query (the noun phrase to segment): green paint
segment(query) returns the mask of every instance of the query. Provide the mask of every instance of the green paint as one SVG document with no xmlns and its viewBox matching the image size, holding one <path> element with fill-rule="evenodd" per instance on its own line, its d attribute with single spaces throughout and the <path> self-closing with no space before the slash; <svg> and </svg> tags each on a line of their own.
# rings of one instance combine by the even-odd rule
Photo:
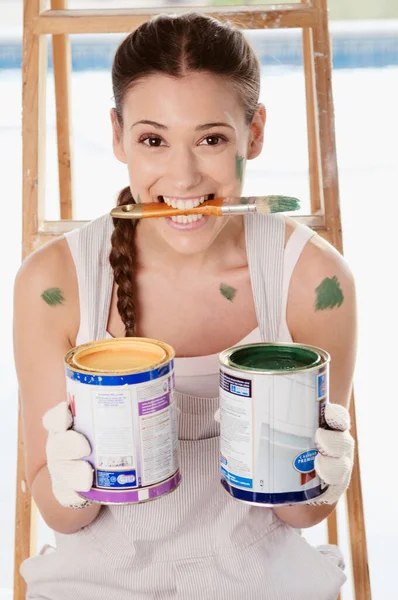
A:
<svg viewBox="0 0 398 600">
<path fill-rule="evenodd" d="M 239 204 L 243 205 L 252 204 L 256 204 L 259 212 L 267 212 L 276 213 L 288 211 L 297 211 L 300 207 L 300 201 L 296 198 L 288 196 L 278 195 L 266 195 L 268 196 L 239 197 Z M 264 208 L 264 211 L 259 209 Z"/>
<path fill-rule="evenodd" d="M 294 371 L 319 366 L 321 362 L 321 357 L 318 353 L 307 348 L 293 346 L 289 346 L 266 344 L 254 344 L 241 347 L 232 351 L 228 358 L 228 366 L 259 371 Z"/>
<path fill-rule="evenodd" d="M 223 296 L 228 300 L 232 302 L 237 292 L 237 290 L 236 289 L 232 287 L 222 283 L 220 286 L 220 291 Z"/>
<path fill-rule="evenodd" d="M 138 194 L 137 199 L 137 203 L 141 203 L 142 202 L 140 196 L 140 194 Z"/>
<path fill-rule="evenodd" d="M 344 301 L 344 297 L 337 278 L 335 275 L 331 278 L 325 278 L 322 282 L 316 289 L 316 297 L 315 310 L 324 310 L 329 308 L 340 307 Z"/>
<path fill-rule="evenodd" d="M 270 208 L 270 212 L 272 213 L 290 211 L 297 211 L 300 207 L 300 203 L 298 199 L 293 197 L 285 196 L 280 196 L 277 195 L 273 196 L 269 196 L 267 200 Z"/>
<path fill-rule="evenodd" d="M 46 290 L 41 294 L 42 299 L 50 306 L 55 306 L 59 304 L 63 304 L 65 300 L 63 294 L 59 288 L 50 288 Z"/>
<path fill-rule="evenodd" d="M 243 180 L 244 168 L 244 161 L 245 163 L 244 157 L 240 156 L 238 152 L 237 151 L 235 158 L 236 177 L 242 185 Z"/>
</svg>

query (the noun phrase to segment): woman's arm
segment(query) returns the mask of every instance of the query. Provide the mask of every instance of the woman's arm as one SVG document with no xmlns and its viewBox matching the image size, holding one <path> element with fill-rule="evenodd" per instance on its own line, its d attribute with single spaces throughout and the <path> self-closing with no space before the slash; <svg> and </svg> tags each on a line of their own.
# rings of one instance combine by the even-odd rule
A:
<svg viewBox="0 0 398 600">
<path fill-rule="evenodd" d="M 46 464 L 46 450 L 47 433 L 42 424 L 43 415 L 51 408 L 66 399 L 66 386 L 64 368 L 64 356 L 71 346 L 71 336 L 79 320 L 77 283 L 72 262 L 68 253 L 65 240 L 58 240 L 30 256 L 21 267 L 15 281 L 14 304 L 14 354 L 19 385 L 25 450 L 26 477 L 34 499 L 46 523 L 53 529 L 61 533 L 73 533 L 93 521 L 99 512 L 100 506 L 95 504 L 79 511 L 62 507 L 55 498 L 52 492 L 50 477 Z"/>
<path fill-rule="evenodd" d="M 289 292 L 287 312 L 287 320 L 294 342 L 318 346 L 331 354 L 330 375 L 330 402 L 340 404 L 348 408 L 350 398 L 356 354 L 357 326 L 355 289 L 353 277 L 343 257 L 330 245 L 318 236 L 314 236 L 307 245 L 302 254 L 293 275 Z M 312 526 L 324 520 L 334 509 L 337 504 L 312 507 L 303 505 L 275 508 L 274 511 L 281 520 L 296 528 L 304 528 Z"/>
</svg>

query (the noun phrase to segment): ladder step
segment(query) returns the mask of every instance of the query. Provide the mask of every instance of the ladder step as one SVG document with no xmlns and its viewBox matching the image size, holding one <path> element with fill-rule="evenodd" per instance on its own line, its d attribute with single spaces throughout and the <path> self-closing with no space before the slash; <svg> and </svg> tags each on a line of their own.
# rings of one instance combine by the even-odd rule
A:
<svg viewBox="0 0 398 600">
<path fill-rule="evenodd" d="M 48 10 L 41 13 L 32 23 L 34 33 L 39 35 L 51 34 L 118 33 L 131 31 L 138 26 L 160 12 L 166 14 L 187 13 L 187 7 L 163 7 L 150 10 L 146 8 L 136 9 L 97 9 L 85 10 L 81 9 L 59 10 Z M 298 4 L 274 5 L 268 5 L 252 7 L 227 7 L 223 9 L 219 7 L 206 7 L 205 11 L 201 10 L 202 14 L 210 15 L 222 21 L 227 21 L 243 29 L 286 28 L 296 28 L 311 27 L 315 25 L 317 10 L 309 5 L 296 3 Z"/>
</svg>

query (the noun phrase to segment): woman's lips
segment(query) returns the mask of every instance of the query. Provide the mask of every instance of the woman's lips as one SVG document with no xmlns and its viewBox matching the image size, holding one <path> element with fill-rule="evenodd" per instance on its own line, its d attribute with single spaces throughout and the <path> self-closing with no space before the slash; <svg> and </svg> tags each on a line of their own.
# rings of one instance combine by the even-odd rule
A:
<svg viewBox="0 0 398 600">
<path fill-rule="evenodd" d="M 176 222 L 173 218 L 167 216 L 166 220 L 167 224 L 174 229 L 179 230 L 185 230 L 187 231 L 192 230 L 196 230 L 202 228 L 208 221 L 210 217 L 204 214 L 200 219 L 193 221 L 185 223 Z"/>
</svg>

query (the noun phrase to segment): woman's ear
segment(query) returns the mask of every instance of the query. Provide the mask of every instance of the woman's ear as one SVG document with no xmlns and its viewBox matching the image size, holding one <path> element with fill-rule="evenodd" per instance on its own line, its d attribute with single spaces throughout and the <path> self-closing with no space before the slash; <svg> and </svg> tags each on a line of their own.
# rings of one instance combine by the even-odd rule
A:
<svg viewBox="0 0 398 600">
<path fill-rule="evenodd" d="M 264 104 L 258 104 L 250 127 L 249 140 L 247 154 L 247 159 L 250 160 L 255 158 L 259 156 L 261 152 L 263 147 L 264 135 L 264 130 L 266 119 L 266 110 Z"/>
<path fill-rule="evenodd" d="M 112 127 L 112 137 L 113 151 L 116 158 L 121 162 L 126 164 L 127 162 L 126 157 L 123 146 L 123 132 L 115 108 L 111 108 L 110 115 Z"/>
</svg>

